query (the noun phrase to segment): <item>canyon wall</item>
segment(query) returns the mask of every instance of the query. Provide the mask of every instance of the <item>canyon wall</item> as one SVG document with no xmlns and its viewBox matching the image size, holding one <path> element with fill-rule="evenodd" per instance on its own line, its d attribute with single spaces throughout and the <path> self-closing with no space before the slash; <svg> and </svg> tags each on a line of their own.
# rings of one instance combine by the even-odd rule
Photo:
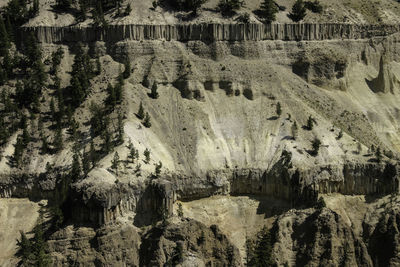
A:
<svg viewBox="0 0 400 267">
<path fill-rule="evenodd" d="M 219 41 L 248 41 L 271 40 L 284 40 L 288 41 L 311 40 L 348 39 L 361 39 L 387 35 L 395 33 L 400 30 L 400 25 L 365 25 L 343 24 L 188 24 L 184 25 L 110 25 L 106 27 L 79 27 L 75 26 L 63 27 L 54 27 L 48 26 L 34 27 L 23 27 L 19 35 L 21 41 L 27 34 L 32 31 L 41 43 L 90 42 L 100 41 L 111 42 L 116 42 L 124 40 L 132 40 L 139 41 L 143 40 L 190 41 L 200 40 L 208 42 Z"/>
</svg>

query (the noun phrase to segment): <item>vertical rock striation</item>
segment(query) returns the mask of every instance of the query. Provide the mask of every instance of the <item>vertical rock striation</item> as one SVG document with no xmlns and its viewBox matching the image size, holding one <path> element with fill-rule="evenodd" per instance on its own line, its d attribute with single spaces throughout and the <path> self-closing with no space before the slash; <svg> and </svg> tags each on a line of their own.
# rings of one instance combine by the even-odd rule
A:
<svg viewBox="0 0 400 267">
<path fill-rule="evenodd" d="M 249 41 L 272 40 L 284 40 L 289 41 L 310 40 L 349 39 L 361 39 L 388 35 L 400 31 L 400 25 L 370 25 L 336 24 L 331 24 L 196 24 L 174 25 L 112 25 L 105 27 L 80 27 L 76 26 L 62 27 L 43 26 L 37 27 L 23 27 L 19 37 L 21 41 L 27 33 L 33 32 L 40 42 L 45 43 L 92 42 L 99 41 L 112 42 L 116 42 L 124 40 L 155 40 L 178 41 L 182 42 L 199 40 L 207 42 L 222 41 Z"/>
</svg>

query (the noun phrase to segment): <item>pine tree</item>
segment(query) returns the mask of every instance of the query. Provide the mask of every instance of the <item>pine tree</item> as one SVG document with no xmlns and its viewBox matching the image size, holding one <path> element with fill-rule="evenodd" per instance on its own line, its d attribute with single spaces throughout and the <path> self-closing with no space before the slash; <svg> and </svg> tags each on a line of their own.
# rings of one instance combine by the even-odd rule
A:
<svg viewBox="0 0 400 267">
<path fill-rule="evenodd" d="M 137 153 L 135 148 L 133 146 L 129 149 L 129 153 L 128 158 L 132 161 L 130 162 L 134 163 L 136 157 L 136 153 Z"/>
<path fill-rule="evenodd" d="M 122 144 L 123 142 L 124 126 L 123 118 L 121 113 L 119 112 L 118 111 L 117 124 L 117 129 L 118 127 L 117 136 L 117 144 Z"/>
<path fill-rule="evenodd" d="M 130 15 L 130 14 L 132 10 L 130 3 L 128 3 L 124 13 L 126 17 L 127 16 Z"/>
<path fill-rule="evenodd" d="M 111 137 L 111 133 L 109 131 L 107 127 L 103 132 L 102 134 L 103 142 L 103 151 L 107 154 L 111 151 L 112 147 Z"/>
<path fill-rule="evenodd" d="M 46 267 L 51 265 L 51 261 L 49 257 L 49 256 L 46 252 L 47 248 L 47 244 L 44 238 L 43 225 L 43 216 L 41 213 L 40 216 L 39 221 L 34 230 L 35 235 L 33 241 L 33 246 L 32 244 L 34 259 L 34 266 Z"/>
<path fill-rule="evenodd" d="M 155 171 L 155 175 L 158 177 L 160 175 L 162 166 L 162 162 L 160 161 L 157 165 L 156 163 Z"/>
<path fill-rule="evenodd" d="M 63 136 L 61 127 L 57 127 L 56 132 L 55 138 L 53 144 L 54 148 L 56 152 L 60 152 L 63 148 Z"/>
<path fill-rule="evenodd" d="M 341 129 L 337 137 L 338 141 L 339 140 L 343 137 L 343 132 Z"/>
<path fill-rule="evenodd" d="M 296 0 L 295 4 L 293 5 L 291 13 L 290 12 L 289 16 L 294 22 L 298 22 L 302 20 L 303 20 L 306 15 L 306 9 L 303 0 Z"/>
<path fill-rule="evenodd" d="M 142 120 L 144 119 L 145 115 L 145 114 L 142 102 L 140 102 L 139 111 L 138 109 L 137 117 Z"/>
<path fill-rule="evenodd" d="M 8 50 L 10 47 L 10 42 L 8 34 L 2 16 L 0 16 L 0 56 L 4 56 L 7 52 L 8 54 Z"/>
<path fill-rule="evenodd" d="M 21 259 L 21 263 L 25 266 L 28 266 L 30 263 L 31 258 L 32 260 L 32 244 L 30 240 L 28 239 L 23 231 L 20 231 L 20 236 L 21 234 L 20 240 L 17 240 L 17 244 L 19 248 L 19 254 Z"/>
<path fill-rule="evenodd" d="M 156 82 L 154 82 L 151 89 L 150 97 L 154 99 L 156 99 L 160 96 L 159 95 L 157 91 L 158 87 Z"/>
<path fill-rule="evenodd" d="M 2 114 L 0 114 L 0 145 L 2 145 L 7 142 L 7 140 L 9 137 L 9 132 L 4 120 L 4 115 Z"/>
<path fill-rule="evenodd" d="M 262 16 L 265 20 L 266 22 L 270 23 L 276 20 L 276 13 L 278 12 L 278 8 L 274 1 L 275 0 L 264 0 L 262 3 L 260 8 Z"/>
<path fill-rule="evenodd" d="M 6 18 L 5 25 L 10 42 L 14 40 L 13 35 L 14 37 L 14 32 L 13 27 L 10 20 L 10 17 L 7 13 Z"/>
<path fill-rule="evenodd" d="M 79 158 L 79 153 L 77 152 L 75 152 L 73 156 L 73 159 L 71 169 L 70 176 L 72 180 L 72 181 L 76 181 L 80 179 L 81 175 L 81 166 Z"/>
<path fill-rule="evenodd" d="M 24 147 L 23 138 L 20 136 L 17 137 L 17 143 L 16 141 L 13 157 L 13 159 L 15 163 L 16 167 L 20 167 L 22 163 L 22 159 Z"/>
<path fill-rule="evenodd" d="M 120 159 L 119 156 L 118 152 L 115 152 L 112 162 L 111 168 L 116 171 L 117 174 L 118 172 L 118 168 Z"/>
<path fill-rule="evenodd" d="M 33 0 L 33 5 L 31 10 L 32 16 L 36 16 L 39 12 L 39 0 Z"/>
<path fill-rule="evenodd" d="M 318 155 L 319 149 L 321 145 L 321 141 L 317 138 L 315 138 L 312 142 L 312 152 L 311 154 L 315 156 Z"/>
<path fill-rule="evenodd" d="M 240 9 L 244 4 L 245 3 L 241 0 L 220 0 L 218 7 L 220 11 L 223 15 L 230 15 L 234 12 Z"/>
<path fill-rule="evenodd" d="M 13 75 L 13 67 L 14 65 L 10 57 L 9 51 L 6 51 L 3 58 L 3 67 L 6 73 L 7 78 L 10 79 Z"/>
<path fill-rule="evenodd" d="M 292 138 L 295 140 L 296 140 L 298 133 L 298 129 L 297 122 L 295 121 L 292 126 L 291 129 Z"/>
<path fill-rule="evenodd" d="M 94 144 L 93 140 L 91 140 L 90 143 L 90 148 L 89 157 L 93 167 L 96 165 L 97 158 L 97 154 Z"/>
<path fill-rule="evenodd" d="M 264 226 L 262 230 L 258 233 L 258 235 L 253 258 L 250 262 L 250 266 L 274 266 L 274 262 L 272 258 L 272 240 L 270 230 L 269 232 L 265 226 Z"/>
<path fill-rule="evenodd" d="M 312 130 L 314 125 L 314 120 L 311 115 L 310 115 L 307 121 L 307 126 L 306 126 L 308 130 Z"/>
<path fill-rule="evenodd" d="M 382 155 L 380 147 L 378 147 L 375 153 L 375 156 L 378 163 L 380 163 L 382 159 Z"/>
<path fill-rule="evenodd" d="M 51 71 L 52 73 L 56 73 L 58 68 L 61 63 L 61 59 L 62 60 L 64 56 L 64 52 L 62 48 L 60 46 L 56 51 L 52 53 L 52 62 Z"/>
<path fill-rule="evenodd" d="M 40 135 L 42 143 L 41 149 L 41 153 L 44 154 L 48 153 L 49 149 L 47 138 L 44 134 L 42 130 L 40 133 Z"/>
<path fill-rule="evenodd" d="M 56 118 L 56 114 L 55 105 L 54 98 L 52 96 L 50 103 L 50 110 L 52 119 L 54 122 Z"/>
<path fill-rule="evenodd" d="M 278 117 L 280 117 L 282 113 L 281 105 L 280 102 L 278 102 L 276 108 L 276 113 Z"/>
<path fill-rule="evenodd" d="M 99 75 L 101 74 L 102 67 L 101 62 L 99 57 L 96 57 L 96 74 Z"/>
<path fill-rule="evenodd" d="M 23 143 L 25 147 L 28 146 L 28 145 L 30 142 L 31 141 L 31 137 L 26 125 L 25 124 L 25 128 L 24 126 L 22 137 Z"/>
<path fill-rule="evenodd" d="M 107 24 L 105 19 L 104 16 L 102 5 L 100 1 L 96 1 L 97 4 L 96 5 L 93 11 L 93 15 L 94 21 L 95 26 L 106 26 L 106 24 Z"/>
<path fill-rule="evenodd" d="M 150 128 L 151 127 L 151 123 L 149 114 L 147 111 L 144 119 L 143 124 L 146 128 Z"/>
<path fill-rule="evenodd" d="M 84 152 L 83 154 L 82 163 L 82 169 L 85 176 L 89 173 L 90 169 L 90 154 L 88 152 Z"/>
<path fill-rule="evenodd" d="M 114 87 L 109 83 L 108 82 L 107 90 L 108 96 L 106 102 L 109 105 L 113 108 L 116 106 L 116 97 Z"/>
<path fill-rule="evenodd" d="M 80 19 L 85 20 L 86 18 L 86 14 L 88 9 L 88 5 L 87 0 L 79 0 L 79 3 Z"/>
<path fill-rule="evenodd" d="M 125 64 L 125 68 L 123 74 L 123 78 L 125 79 L 129 78 L 129 77 L 131 73 L 131 67 L 129 59 L 125 62 L 124 66 Z"/>
<path fill-rule="evenodd" d="M 150 160 L 150 150 L 146 148 L 143 154 L 145 157 L 144 163 L 145 162 L 147 164 L 149 164 Z"/>
</svg>

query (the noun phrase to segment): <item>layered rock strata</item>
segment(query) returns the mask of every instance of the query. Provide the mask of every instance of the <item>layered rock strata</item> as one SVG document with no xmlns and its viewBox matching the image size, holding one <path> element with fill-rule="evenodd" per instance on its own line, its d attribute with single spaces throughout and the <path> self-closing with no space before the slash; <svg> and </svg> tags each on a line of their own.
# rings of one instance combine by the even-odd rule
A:
<svg viewBox="0 0 400 267">
<path fill-rule="evenodd" d="M 105 27 L 79 27 L 75 26 L 65 27 L 23 27 L 21 31 L 20 38 L 24 38 L 28 32 L 34 32 L 39 42 L 46 43 L 87 42 L 105 41 L 106 42 L 116 42 L 124 40 L 132 40 L 139 41 L 143 40 L 190 41 L 249 41 L 272 40 L 283 40 L 287 41 L 312 40 L 347 39 L 362 39 L 380 36 L 386 36 L 400 31 L 400 26 L 396 25 L 365 25 L 343 24 L 189 24 L 187 25 L 112 25 Z"/>
</svg>

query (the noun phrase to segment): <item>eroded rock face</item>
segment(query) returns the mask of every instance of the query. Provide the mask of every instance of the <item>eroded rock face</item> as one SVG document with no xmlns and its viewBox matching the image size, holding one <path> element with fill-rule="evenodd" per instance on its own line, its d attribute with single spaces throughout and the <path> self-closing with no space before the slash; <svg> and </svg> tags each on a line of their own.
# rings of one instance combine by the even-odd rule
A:
<svg viewBox="0 0 400 267">
<path fill-rule="evenodd" d="M 275 223 L 276 237 L 276 242 L 274 246 L 274 254 L 276 262 L 283 265 L 287 263 L 291 266 L 373 266 L 367 248 L 362 239 L 354 234 L 353 230 L 347 225 L 343 221 L 338 214 L 327 208 L 321 209 L 312 209 L 300 211 L 290 211 L 278 217 Z"/>
<path fill-rule="evenodd" d="M 139 266 L 139 254 L 140 238 L 137 229 L 130 225 L 124 225 L 116 224 L 111 226 L 106 226 L 97 230 L 90 228 L 82 227 L 76 228 L 69 226 L 51 235 L 48 242 L 50 254 L 52 259 L 52 266 Z"/>
<path fill-rule="evenodd" d="M 181 221 L 165 225 L 161 224 L 153 228 L 144 235 L 140 250 L 140 265 L 143 266 L 233 266 L 241 266 L 239 252 L 238 250 L 219 229 L 215 224 L 208 228 L 202 223 L 189 219 L 184 219 Z"/>
<path fill-rule="evenodd" d="M 327 49 L 316 49 L 311 51 L 306 49 L 305 51 L 298 56 L 297 60 L 293 63 L 292 68 L 293 72 L 301 77 L 310 83 L 320 86 L 324 87 L 329 85 L 340 88 L 340 79 L 344 77 L 348 64 L 347 60 L 346 55 L 338 51 L 331 50 Z"/>
</svg>

